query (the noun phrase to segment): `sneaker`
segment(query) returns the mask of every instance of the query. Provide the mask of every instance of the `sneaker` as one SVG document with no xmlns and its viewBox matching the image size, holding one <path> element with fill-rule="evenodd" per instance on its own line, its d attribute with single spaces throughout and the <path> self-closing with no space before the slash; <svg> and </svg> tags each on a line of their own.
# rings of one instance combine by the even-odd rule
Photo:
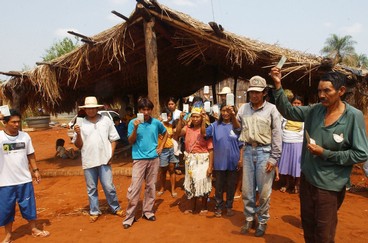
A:
<svg viewBox="0 0 368 243">
<path fill-rule="evenodd" d="M 246 221 L 245 223 L 241 228 L 240 232 L 243 234 L 247 234 L 252 227 L 253 225 L 253 221 Z"/>
<path fill-rule="evenodd" d="M 260 237 L 264 235 L 266 231 L 267 227 L 267 224 L 259 224 L 256 230 L 255 235 L 256 237 Z"/>
<path fill-rule="evenodd" d="M 226 214 L 227 217 L 230 217 L 234 215 L 234 213 L 232 209 L 230 208 L 228 208 Z"/>
<path fill-rule="evenodd" d="M 222 217 L 222 210 L 220 209 L 216 209 L 215 214 L 214 212 L 214 216 L 218 218 Z"/>
</svg>

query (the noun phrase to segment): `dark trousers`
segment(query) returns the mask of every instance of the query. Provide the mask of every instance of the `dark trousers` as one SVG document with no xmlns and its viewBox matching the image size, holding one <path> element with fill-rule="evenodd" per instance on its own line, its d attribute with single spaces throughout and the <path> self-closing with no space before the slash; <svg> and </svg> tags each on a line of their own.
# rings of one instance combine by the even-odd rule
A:
<svg viewBox="0 0 368 243">
<path fill-rule="evenodd" d="M 225 191 L 226 193 L 226 208 L 232 208 L 233 206 L 234 196 L 236 187 L 237 177 L 237 171 L 223 171 L 215 170 L 215 175 L 216 179 L 215 184 L 216 189 L 215 193 L 216 207 L 218 209 L 222 209 L 224 205 L 223 194 Z"/>
<path fill-rule="evenodd" d="M 303 174 L 301 175 L 300 192 L 301 215 L 304 234 L 305 243 L 330 243 L 334 242 L 337 223 L 338 221 L 337 216 L 337 212 L 343 202 L 345 194 L 345 188 L 339 192 L 324 190 L 316 187 L 307 182 Z"/>
</svg>

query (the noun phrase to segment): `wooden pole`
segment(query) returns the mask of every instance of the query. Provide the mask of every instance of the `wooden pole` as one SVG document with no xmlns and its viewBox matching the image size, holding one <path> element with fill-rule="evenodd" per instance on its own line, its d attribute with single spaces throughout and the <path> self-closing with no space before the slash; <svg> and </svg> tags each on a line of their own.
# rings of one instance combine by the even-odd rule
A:
<svg viewBox="0 0 368 243">
<path fill-rule="evenodd" d="M 149 22 L 145 21 L 144 22 L 145 47 L 146 57 L 147 74 L 148 92 L 148 98 L 154 103 L 154 108 L 152 114 L 153 117 L 159 117 L 160 112 L 159 91 L 158 67 L 157 47 L 157 43 L 156 34 L 154 30 L 155 20 L 153 17 Z"/>
<path fill-rule="evenodd" d="M 236 107 L 237 103 L 236 100 L 237 102 L 237 90 L 238 76 L 235 76 L 234 79 L 234 90 L 233 88 L 234 92 L 233 90 L 234 96 L 234 104 Z"/>
</svg>

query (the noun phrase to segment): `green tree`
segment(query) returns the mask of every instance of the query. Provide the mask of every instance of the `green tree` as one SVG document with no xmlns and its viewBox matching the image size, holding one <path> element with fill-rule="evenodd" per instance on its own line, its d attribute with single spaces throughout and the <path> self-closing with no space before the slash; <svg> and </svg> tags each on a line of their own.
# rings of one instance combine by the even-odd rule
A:
<svg viewBox="0 0 368 243">
<path fill-rule="evenodd" d="M 347 65 L 350 66 L 360 68 L 367 68 L 368 66 L 368 59 L 366 55 L 364 54 L 358 54 L 354 53 L 354 54 L 346 56 L 343 60 L 342 62 Z"/>
<path fill-rule="evenodd" d="M 325 45 L 321 51 L 322 54 L 325 54 L 334 59 L 334 63 L 341 63 L 344 58 L 350 55 L 353 55 L 355 52 L 354 46 L 356 43 L 352 38 L 352 36 L 348 35 L 341 37 L 335 34 L 331 34 L 331 36 L 325 41 Z"/>
<path fill-rule="evenodd" d="M 66 37 L 64 39 L 55 43 L 48 49 L 46 49 L 46 53 L 42 58 L 44 62 L 50 61 L 58 57 L 70 52 L 79 46 L 77 37 L 75 42 L 73 42 L 70 38 Z"/>
</svg>

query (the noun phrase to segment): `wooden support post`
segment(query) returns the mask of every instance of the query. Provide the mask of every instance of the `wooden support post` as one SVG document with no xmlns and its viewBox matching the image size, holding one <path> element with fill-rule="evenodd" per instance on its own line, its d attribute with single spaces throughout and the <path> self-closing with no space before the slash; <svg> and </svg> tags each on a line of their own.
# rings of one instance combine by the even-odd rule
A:
<svg viewBox="0 0 368 243">
<path fill-rule="evenodd" d="M 234 98 L 234 104 L 236 107 L 237 103 L 236 105 L 237 101 L 236 103 L 237 99 L 237 90 L 238 76 L 235 76 L 234 79 L 234 90 L 233 88 L 234 92 L 233 90 Z"/>
<path fill-rule="evenodd" d="M 212 90 L 213 96 L 213 104 L 217 104 L 217 92 L 216 87 L 217 79 L 218 71 L 217 67 L 214 67 L 213 70 L 214 71 L 213 74 Z"/>
<path fill-rule="evenodd" d="M 158 65 L 157 49 L 157 45 L 156 34 L 154 30 L 155 20 L 153 17 L 149 22 L 145 21 L 144 22 L 145 47 L 146 57 L 147 74 L 148 94 L 148 98 L 154 103 L 154 108 L 152 114 L 153 117 L 159 117 L 160 112 L 159 91 Z"/>
</svg>

